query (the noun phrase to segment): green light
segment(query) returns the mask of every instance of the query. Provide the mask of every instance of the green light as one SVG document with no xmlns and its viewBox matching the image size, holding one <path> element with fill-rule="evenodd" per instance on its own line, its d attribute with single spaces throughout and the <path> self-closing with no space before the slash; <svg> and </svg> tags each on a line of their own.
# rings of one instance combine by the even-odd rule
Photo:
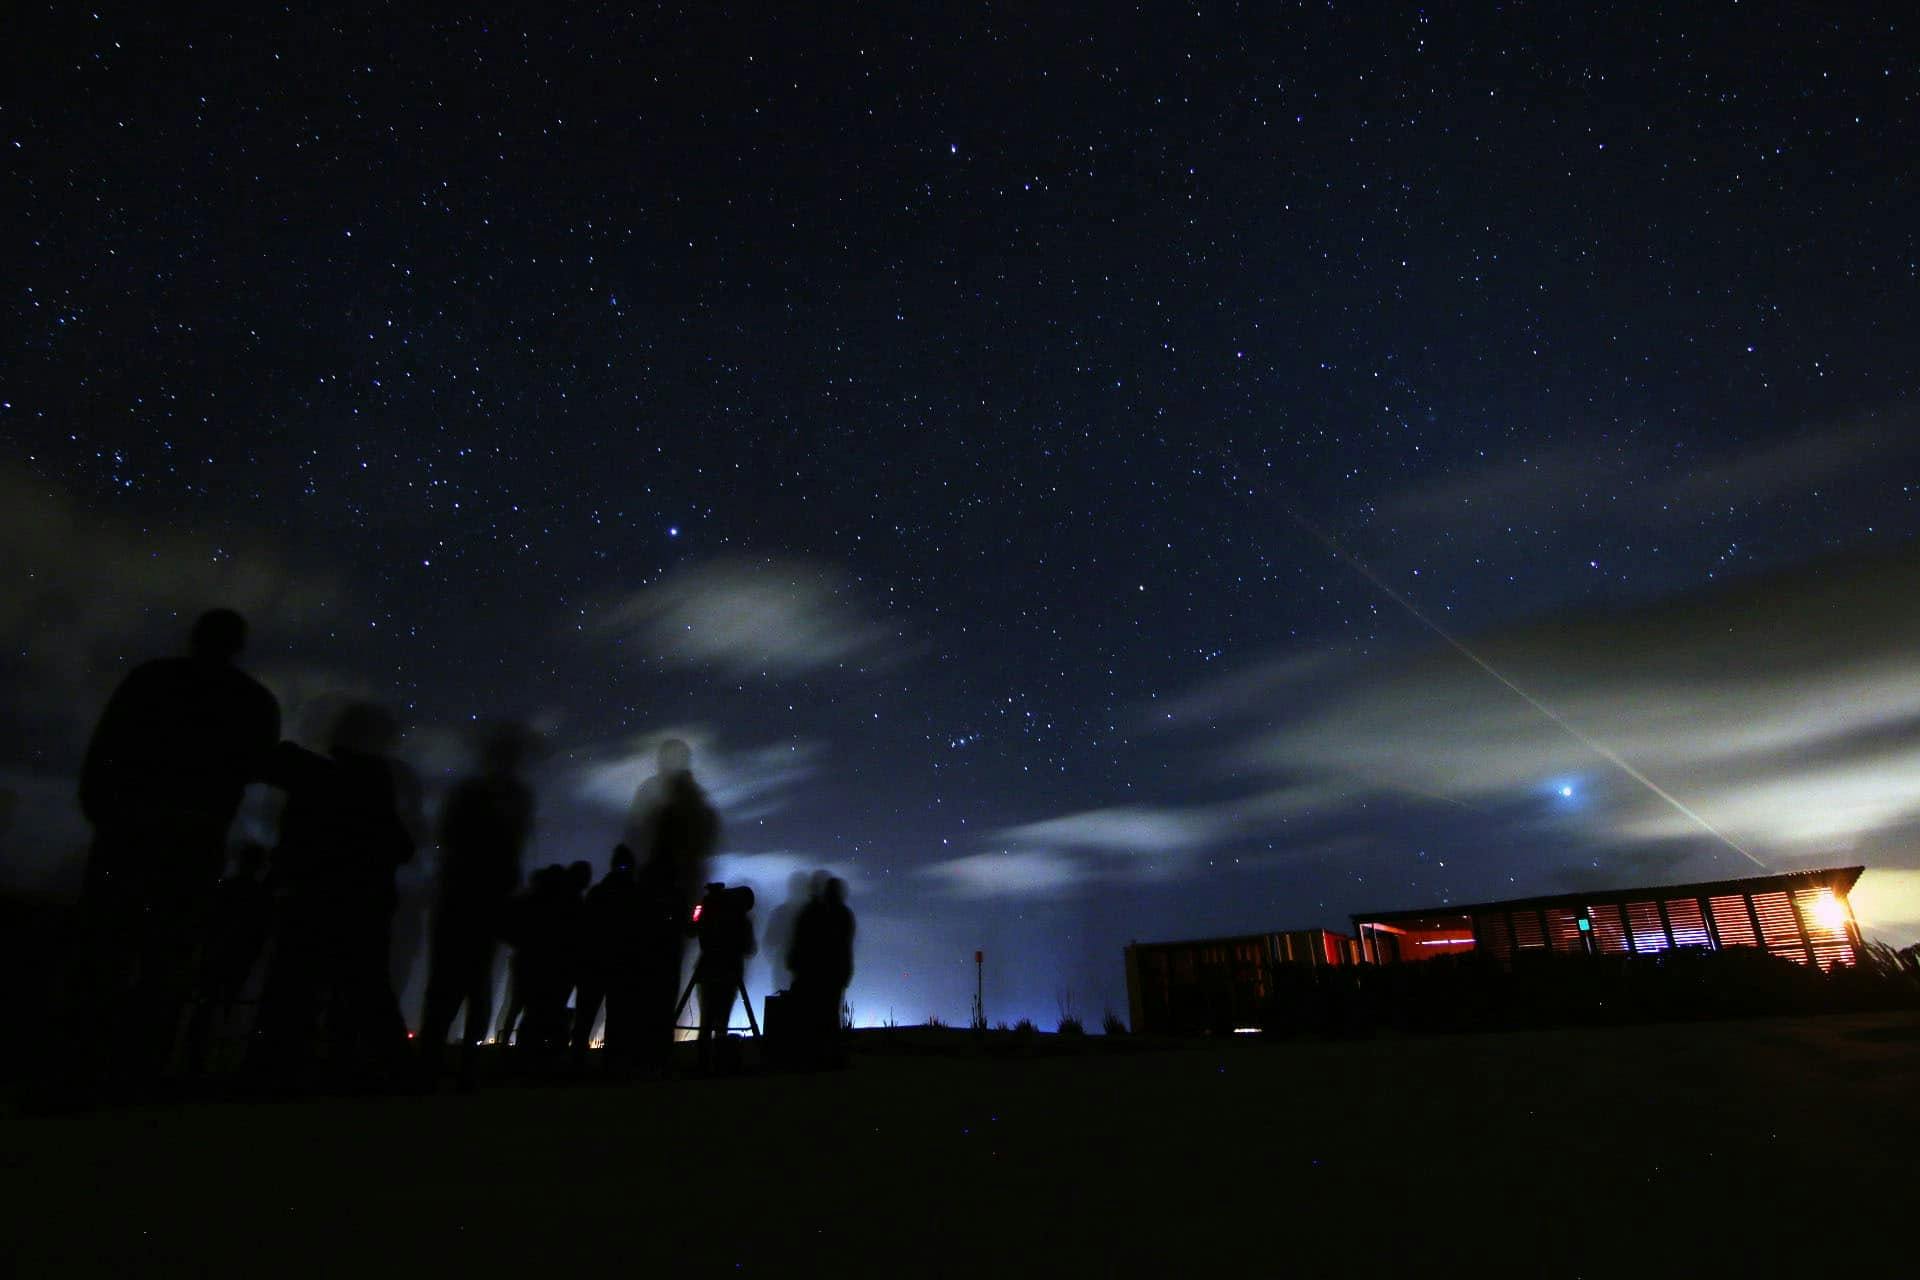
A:
<svg viewBox="0 0 1920 1280">
<path fill-rule="evenodd" d="M 1582 932 L 1590 932 L 1592 927 L 1590 918 L 1585 916 L 1578 917 L 1578 929 Z"/>
</svg>

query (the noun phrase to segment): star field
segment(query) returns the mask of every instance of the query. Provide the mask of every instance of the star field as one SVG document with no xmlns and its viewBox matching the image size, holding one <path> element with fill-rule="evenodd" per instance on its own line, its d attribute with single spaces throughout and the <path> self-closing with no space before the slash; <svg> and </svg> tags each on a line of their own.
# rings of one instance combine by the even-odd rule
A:
<svg viewBox="0 0 1920 1280">
<path fill-rule="evenodd" d="M 1626 14 L 1530 5 L 1483 12 L 1149 6 L 1096 18 L 962 7 L 836 18 L 755 7 L 341 23 L 275 12 L 220 25 L 113 8 L 27 12 L 5 58 L 5 308 L 0 405 L 15 608 L 0 613 L 22 731 L 4 759 L 21 844 L 71 770 L 98 697 L 217 593 L 254 618 L 253 666 L 290 707 L 347 688 L 391 703 L 428 778 L 452 776 L 461 726 L 511 714 L 547 730 L 539 860 L 606 859 L 626 767 L 650 736 L 682 731 L 721 802 L 736 872 L 783 881 L 788 861 L 843 869 L 864 924 L 856 1013 L 964 1017 L 974 947 L 1007 959 L 989 1007 L 1050 1023 L 1066 990 L 1089 1019 L 1122 1002 L 1119 953 L 1127 939 L 1342 924 L 1346 912 L 1548 890 L 1562 879 L 1740 871 L 1727 847 L 1664 820 L 1604 759 L 1536 744 L 1531 710 L 1452 652 L 1381 584 L 1612 748 L 1622 742 L 1778 866 L 1905 854 L 1915 736 L 1865 714 L 1822 730 L 1820 787 L 1882 777 L 1894 799 L 1818 829 L 1783 823 L 1768 797 L 1814 782 L 1776 757 L 1815 713 L 1793 690 L 1826 688 L 1898 710 L 1917 680 L 1902 593 L 1920 496 L 1920 260 L 1910 139 L 1920 130 L 1920 45 L 1902 9 L 1723 3 Z M 17 880 L 66 874 L 51 834 L 18 858 Z M 1688 734 L 1713 719 L 1764 743 L 1738 758 Z"/>
</svg>

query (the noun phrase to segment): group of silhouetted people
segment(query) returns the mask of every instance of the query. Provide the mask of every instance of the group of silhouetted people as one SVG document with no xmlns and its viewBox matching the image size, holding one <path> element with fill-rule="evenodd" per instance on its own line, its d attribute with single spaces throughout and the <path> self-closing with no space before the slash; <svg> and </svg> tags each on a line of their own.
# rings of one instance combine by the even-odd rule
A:
<svg viewBox="0 0 1920 1280">
<path fill-rule="evenodd" d="M 390 974 L 397 873 L 426 838 L 416 777 L 392 756 L 400 731 L 390 714 L 365 702 L 346 706 L 333 721 L 323 755 L 280 739 L 280 708 L 270 692 L 236 666 L 247 632 L 239 614 L 215 609 L 194 624 L 189 656 L 144 663 L 123 681 L 103 712 L 82 768 L 81 805 L 96 834 L 87 868 L 72 996 L 79 1075 L 91 1081 L 158 1079 L 184 1050 L 189 1070 L 205 1070 L 209 1042 L 257 983 L 259 995 L 242 1065 L 257 1080 L 438 1080 L 456 1018 L 466 1011 L 456 1070 L 470 1085 L 480 1045 L 495 1038 L 531 1060 L 582 1065 L 599 1025 L 610 1068 L 656 1074 L 667 1068 L 678 1022 L 697 986 L 699 1061 L 708 1070 L 732 1066 L 728 1024 L 755 946 L 752 890 L 706 881 L 720 826 L 681 741 L 661 745 L 657 773 L 642 785 L 606 875 L 595 884 L 589 863 L 553 864 L 522 876 L 535 818 L 535 793 L 523 775 L 535 741 L 519 726 L 494 726 L 479 741 L 478 768 L 447 793 L 432 837 L 440 850 L 419 1051 L 415 1054 Z M 838 1060 L 839 1009 L 852 969 L 853 920 L 842 883 L 821 874 L 795 920 L 786 953 L 794 1058 L 816 1063 Z M 246 843 L 228 872 L 227 838 L 246 787 L 260 781 L 283 793 L 274 846 Z M 510 946 L 508 1011 L 497 1033 L 491 1027 L 500 943 Z M 689 937 L 700 946 L 691 984 L 680 987 Z"/>
</svg>

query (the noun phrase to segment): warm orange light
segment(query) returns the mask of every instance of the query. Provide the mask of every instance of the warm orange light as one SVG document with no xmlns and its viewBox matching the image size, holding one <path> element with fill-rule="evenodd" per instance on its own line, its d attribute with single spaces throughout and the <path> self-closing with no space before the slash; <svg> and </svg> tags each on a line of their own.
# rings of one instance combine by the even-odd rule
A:
<svg viewBox="0 0 1920 1280">
<path fill-rule="evenodd" d="M 1818 928 L 1832 934 L 1845 934 L 1848 922 L 1848 915 L 1844 903 L 1830 891 L 1823 891 L 1806 904 L 1806 913 L 1810 921 Z"/>
</svg>

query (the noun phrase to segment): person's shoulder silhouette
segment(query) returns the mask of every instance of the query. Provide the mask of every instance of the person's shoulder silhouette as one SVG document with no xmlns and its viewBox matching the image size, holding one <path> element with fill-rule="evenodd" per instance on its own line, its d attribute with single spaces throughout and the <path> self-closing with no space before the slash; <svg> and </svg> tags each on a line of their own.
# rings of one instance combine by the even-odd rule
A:
<svg viewBox="0 0 1920 1280">
<path fill-rule="evenodd" d="M 187 819 L 224 826 L 231 821 L 247 783 L 261 777 L 281 729 L 278 702 L 265 687 L 234 665 L 246 642 L 246 621 L 233 610 L 218 609 L 202 614 L 191 629 L 189 655 L 146 662 L 129 674 L 110 698 L 90 742 L 82 770 L 81 803 L 86 817 L 98 827 Z"/>
</svg>

